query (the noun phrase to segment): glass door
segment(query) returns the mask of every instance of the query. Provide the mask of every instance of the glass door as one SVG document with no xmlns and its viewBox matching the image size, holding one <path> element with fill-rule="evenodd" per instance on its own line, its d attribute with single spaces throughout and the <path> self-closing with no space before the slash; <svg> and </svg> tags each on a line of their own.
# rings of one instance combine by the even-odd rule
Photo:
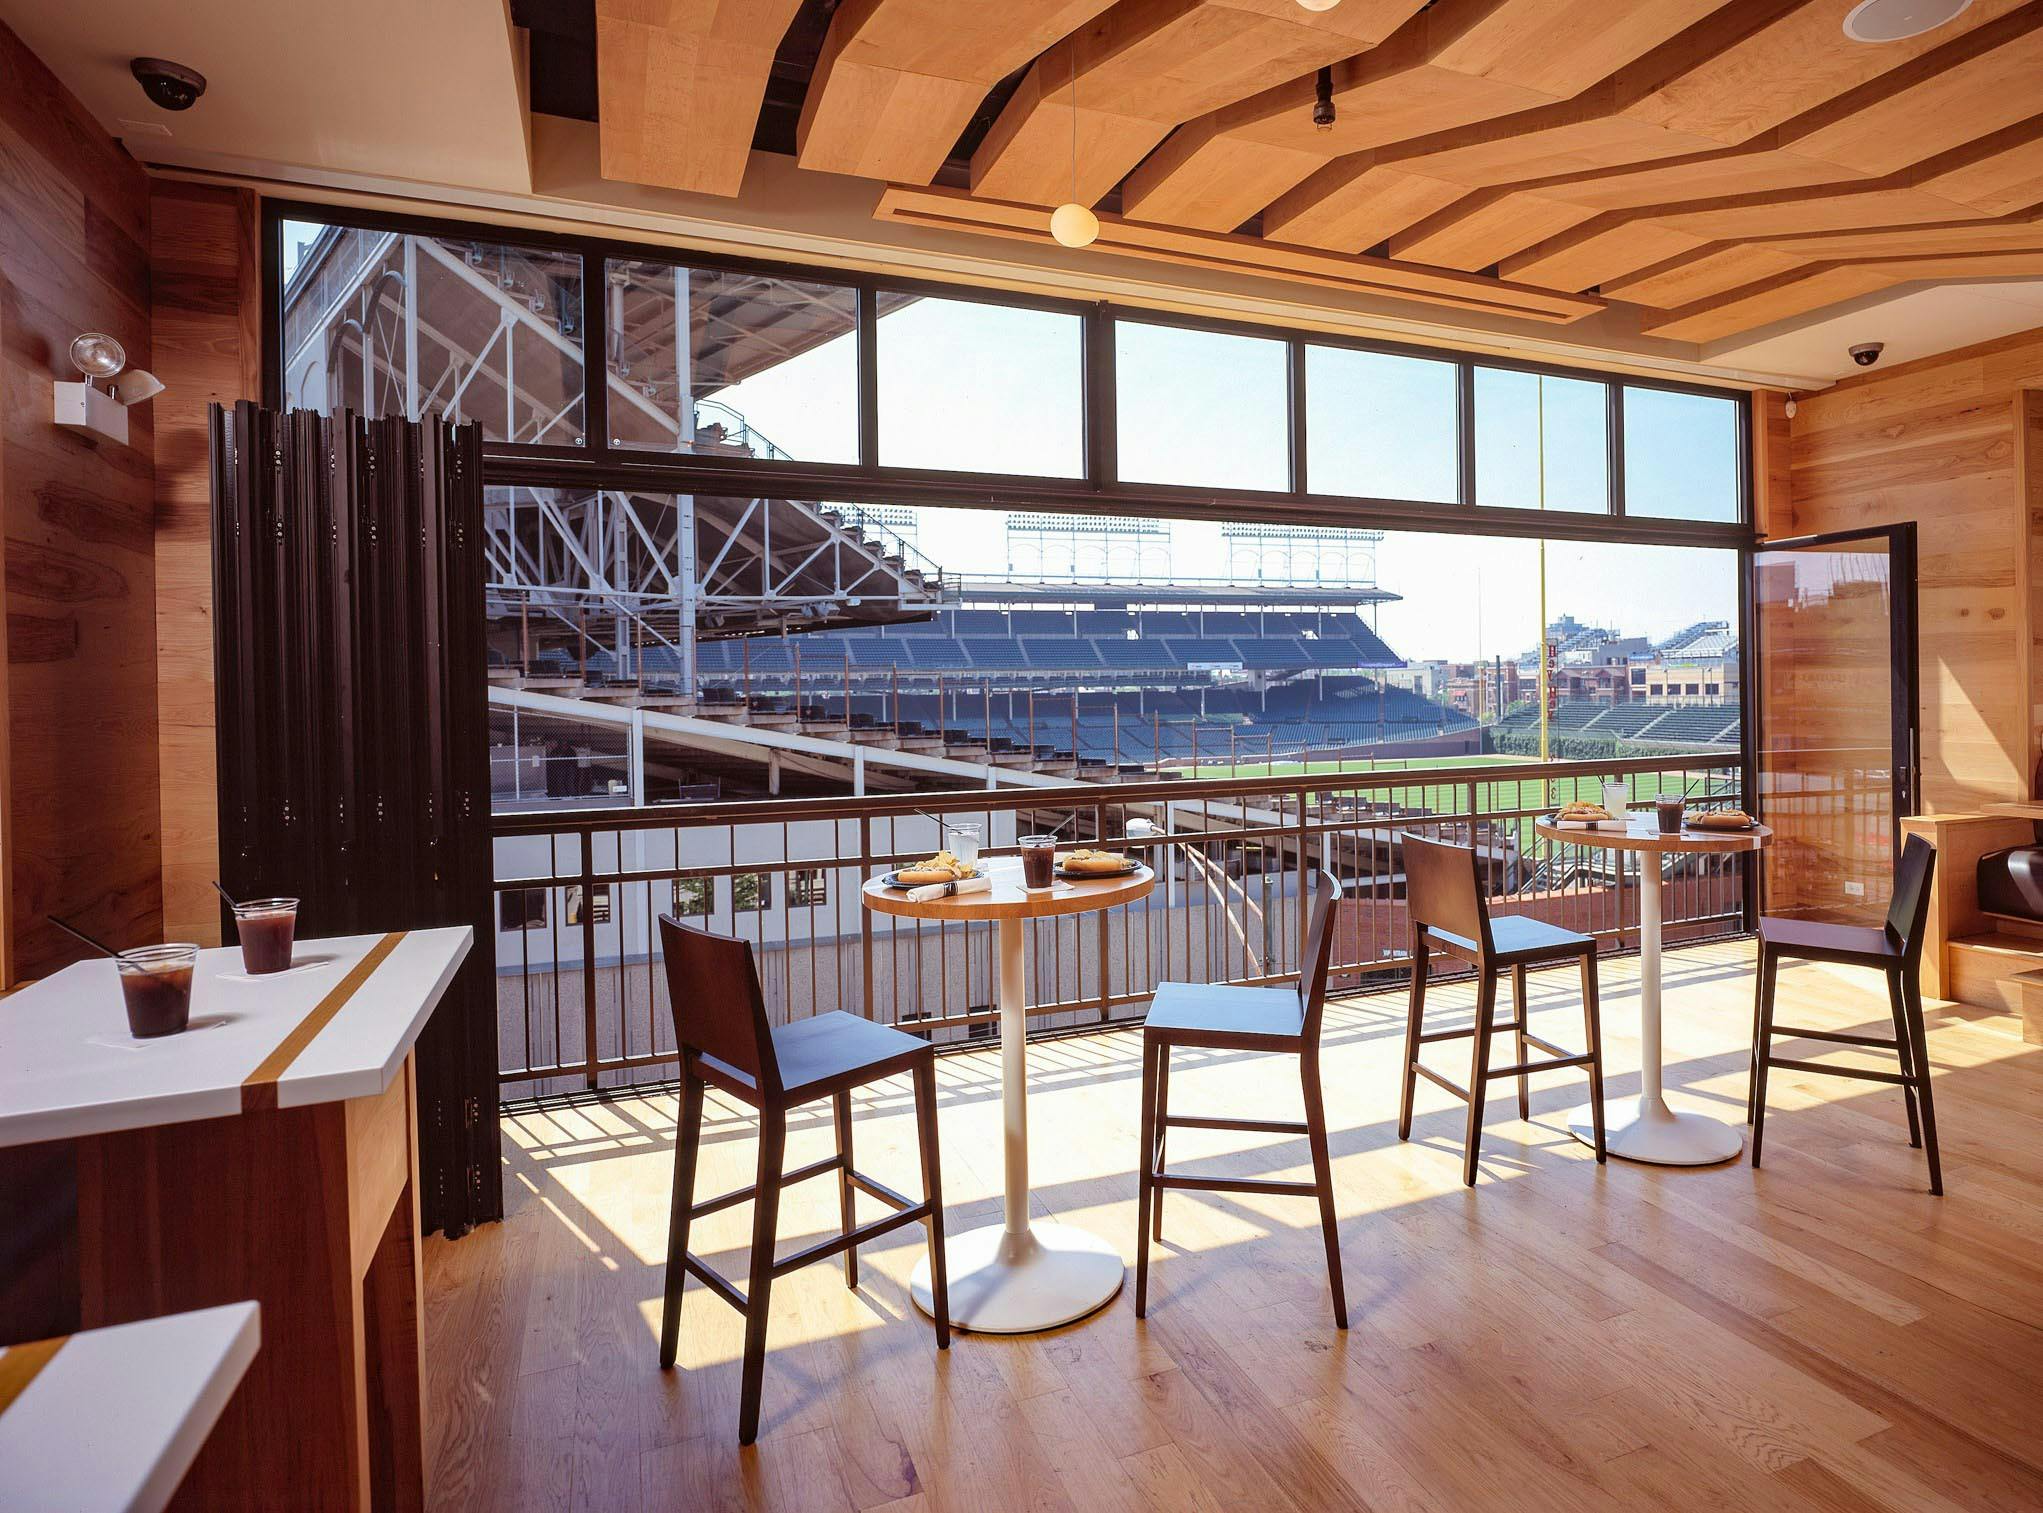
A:
<svg viewBox="0 0 2043 1513">
<path fill-rule="evenodd" d="M 1755 766 L 1761 815 L 1776 833 L 1763 858 L 1760 904 L 1765 913 L 1877 925 L 1887 910 L 1901 817 L 1915 812 L 1918 788 L 1915 526 L 1907 525 L 1770 542 L 1754 551 L 1752 600 L 1757 659 Z"/>
</svg>

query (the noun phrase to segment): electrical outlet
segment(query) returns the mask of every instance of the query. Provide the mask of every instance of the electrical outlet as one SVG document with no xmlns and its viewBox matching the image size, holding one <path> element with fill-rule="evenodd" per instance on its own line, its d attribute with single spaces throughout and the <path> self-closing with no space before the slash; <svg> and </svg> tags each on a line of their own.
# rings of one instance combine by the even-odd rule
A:
<svg viewBox="0 0 2043 1513">
<path fill-rule="evenodd" d="M 1844 881 L 1843 890 L 1847 897 L 1862 898 L 1866 896 L 1866 887 L 1864 883 L 1859 881 Z"/>
</svg>

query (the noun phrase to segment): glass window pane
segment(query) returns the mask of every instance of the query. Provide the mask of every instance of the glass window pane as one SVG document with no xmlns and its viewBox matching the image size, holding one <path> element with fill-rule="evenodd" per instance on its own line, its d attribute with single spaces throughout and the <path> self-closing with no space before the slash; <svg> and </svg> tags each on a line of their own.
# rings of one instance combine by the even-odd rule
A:
<svg viewBox="0 0 2043 1513">
<path fill-rule="evenodd" d="M 615 446 L 716 456 L 738 455 L 845 463 L 857 461 L 856 292 L 850 288 L 742 272 L 694 268 L 651 261 L 608 261 L 605 267 L 609 429 Z M 684 309 L 688 341 L 677 340 Z"/>
<path fill-rule="evenodd" d="M 1314 493 L 1451 503 L 1458 500 L 1459 443 L 1455 364 L 1340 348 L 1306 347 L 1306 419 L 1307 485 Z"/>
<path fill-rule="evenodd" d="M 879 461 L 884 465 L 1072 478 L 1083 476 L 1083 322 L 1077 315 L 942 298 L 902 300 L 878 318 Z"/>
<path fill-rule="evenodd" d="M 1738 417 L 1736 401 L 1709 396 L 1627 386 L 1624 392 L 1625 469 L 1625 506 L 1627 515 L 1688 520 L 1736 523 L 1740 510 Z"/>
<path fill-rule="evenodd" d="M 1118 470 L 1122 481 L 1278 491 L 1290 487 L 1286 345 L 1278 340 L 1123 321 L 1115 324 Z"/>
<path fill-rule="evenodd" d="M 1477 367 L 1474 376 L 1476 477 L 1476 502 L 1481 506 L 1593 513 L 1609 511 L 1607 387 L 1601 383 L 1526 372 Z"/>
<path fill-rule="evenodd" d="M 578 255 L 481 240 L 431 237 L 291 220 L 282 225 L 284 395 L 286 406 L 332 413 L 344 408 L 373 417 L 438 415 L 480 423 L 489 440 L 560 446 L 585 444 L 581 260 Z"/>
</svg>

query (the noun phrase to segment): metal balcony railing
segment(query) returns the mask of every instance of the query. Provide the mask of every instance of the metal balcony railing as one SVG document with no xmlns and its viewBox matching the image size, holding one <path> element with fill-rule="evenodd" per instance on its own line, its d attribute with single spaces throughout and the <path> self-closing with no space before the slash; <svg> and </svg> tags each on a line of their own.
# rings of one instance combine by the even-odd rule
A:
<svg viewBox="0 0 2043 1513">
<path fill-rule="evenodd" d="M 1476 845 L 1498 910 L 1535 915 L 1601 937 L 1612 951 L 1636 946 L 1635 890 L 1610 852 L 1537 838 L 1531 818 L 1572 796 L 1600 796 L 1605 780 L 1624 780 L 1636 805 L 1672 790 L 1712 803 L 1742 799 L 1736 756 L 1550 763 L 1500 762 L 1403 770 L 684 805 L 643 809 L 500 814 L 494 820 L 501 1085 L 510 1097 L 656 1081 L 675 1074 L 672 1024 L 655 920 L 664 913 L 753 941 L 769 1012 L 778 1023 L 839 1008 L 948 1042 L 968 1043 L 993 1033 L 995 976 L 989 927 L 880 917 L 860 906 L 859 887 L 884 867 L 937 849 L 941 825 L 978 824 L 987 855 L 1012 854 L 1016 836 L 1064 824 L 1066 839 L 1137 851 L 1159 873 L 1148 900 L 1112 911 L 1029 923 L 1030 1019 L 1039 1033 L 1139 1019 L 1157 982 L 1173 979 L 1255 984 L 1295 980 L 1314 867 L 1330 869 L 1344 884 L 1332 968 L 1338 992 L 1392 986 L 1404 977 L 1408 954 L 1400 835 L 1408 830 Z M 1663 913 L 1670 941 L 1736 933 L 1749 927 L 1748 858 L 1735 855 L 1668 858 Z"/>
</svg>

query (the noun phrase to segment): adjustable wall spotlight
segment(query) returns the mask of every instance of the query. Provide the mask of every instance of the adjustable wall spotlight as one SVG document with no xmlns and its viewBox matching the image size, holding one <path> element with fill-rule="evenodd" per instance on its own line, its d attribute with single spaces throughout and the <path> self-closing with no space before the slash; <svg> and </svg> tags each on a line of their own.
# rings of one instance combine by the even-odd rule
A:
<svg viewBox="0 0 2043 1513">
<path fill-rule="evenodd" d="M 62 427 L 123 444 L 128 440 L 127 408 L 163 392 L 166 385 L 146 370 L 128 367 L 125 349 L 118 340 L 104 332 L 85 332 L 73 340 L 68 353 L 73 366 L 84 376 L 83 381 L 54 383 L 54 421 Z"/>
</svg>

